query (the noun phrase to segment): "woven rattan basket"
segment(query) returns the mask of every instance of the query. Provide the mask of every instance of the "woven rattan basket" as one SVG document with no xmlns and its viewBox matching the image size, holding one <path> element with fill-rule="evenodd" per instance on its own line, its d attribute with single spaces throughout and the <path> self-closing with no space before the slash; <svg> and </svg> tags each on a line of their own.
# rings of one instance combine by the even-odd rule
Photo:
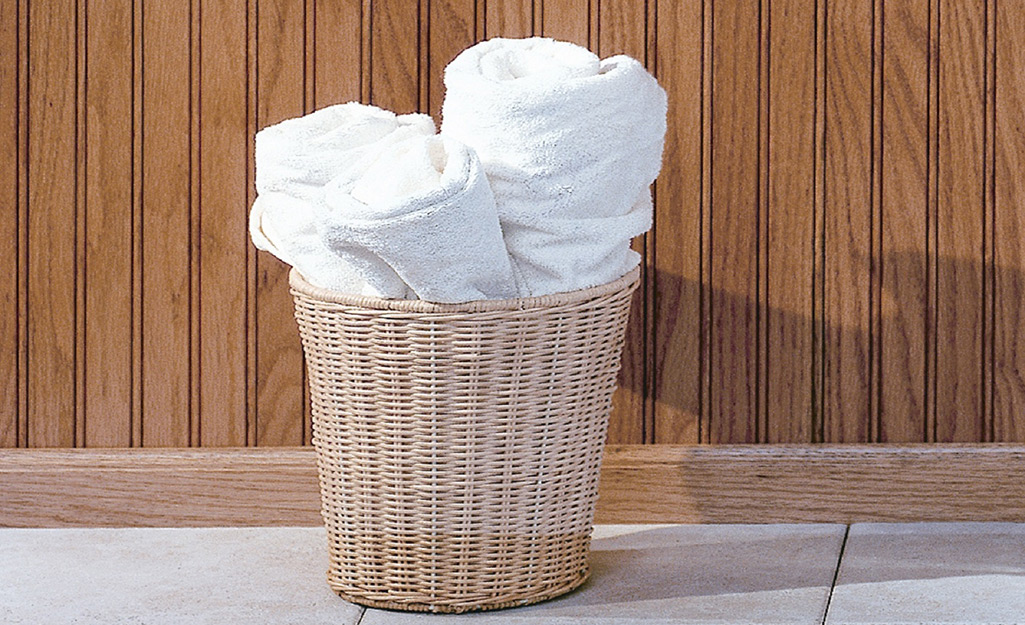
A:
<svg viewBox="0 0 1025 625">
<path fill-rule="evenodd" d="M 632 295 L 639 279 L 636 271 L 601 287 L 545 297 L 448 305 L 350 296 L 315 288 L 293 270 L 290 280 L 299 328 L 307 360 L 324 520 L 328 529 L 330 560 L 328 583 L 343 598 L 366 606 L 438 612 L 461 612 L 523 605 L 551 598 L 581 585 L 588 575 L 587 561 L 602 451 Z"/>
</svg>

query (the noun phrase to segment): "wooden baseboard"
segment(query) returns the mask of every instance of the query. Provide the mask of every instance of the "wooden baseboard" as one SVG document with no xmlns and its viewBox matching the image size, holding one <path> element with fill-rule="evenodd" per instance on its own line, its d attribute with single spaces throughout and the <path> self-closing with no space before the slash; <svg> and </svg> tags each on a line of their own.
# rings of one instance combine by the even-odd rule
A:
<svg viewBox="0 0 1025 625">
<path fill-rule="evenodd" d="M 1025 521 L 1025 445 L 948 445 L 714 446 L 609 446 L 604 460 L 597 523 L 718 523 L 916 521 Z M 95 526 L 214 526 L 315 525 L 320 523 L 314 452 L 308 448 L 251 449 L 0 450 L 0 526 L 27 527 Z"/>
</svg>

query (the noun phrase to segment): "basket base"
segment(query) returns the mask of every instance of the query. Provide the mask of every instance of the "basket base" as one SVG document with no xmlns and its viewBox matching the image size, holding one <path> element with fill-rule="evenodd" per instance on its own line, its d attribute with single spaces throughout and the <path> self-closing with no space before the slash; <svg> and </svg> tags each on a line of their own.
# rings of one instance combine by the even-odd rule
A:
<svg viewBox="0 0 1025 625">
<path fill-rule="evenodd" d="M 589 567 L 583 570 L 578 577 L 563 584 L 545 587 L 528 595 L 509 598 L 491 603 L 427 603 L 382 601 L 351 594 L 335 588 L 331 589 L 344 600 L 367 607 L 390 610 L 455 614 L 465 612 L 495 610 L 526 606 L 556 598 L 580 587 L 591 576 Z"/>
</svg>

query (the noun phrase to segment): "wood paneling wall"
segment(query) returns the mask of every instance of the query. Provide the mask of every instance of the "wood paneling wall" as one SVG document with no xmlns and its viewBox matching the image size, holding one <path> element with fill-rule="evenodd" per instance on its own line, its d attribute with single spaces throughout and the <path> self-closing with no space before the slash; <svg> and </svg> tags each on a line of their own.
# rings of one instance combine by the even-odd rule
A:
<svg viewBox="0 0 1025 625">
<path fill-rule="evenodd" d="M 1 0 L 0 16 L 0 447 L 298 445 L 310 440 L 302 356 L 288 298 L 286 266 L 249 245 L 245 222 L 253 194 L 253 134 L 261 127 L 334 103 L 360 99 L 402 112 L 440 113 L 443 67 L 458 51 L 484 37 L 542 35 L 575 41 L 606 56 L 623 52 L 643 60 L 669 92 L 670 120 L 653 231 L 635 243 L 645 259 L 644 283 L 635 304 L 610 437 L 616 443 L 705 443 L 1025 441 L 1025 3 L 1021 0 L 524 0 L 52 0 Z"/>
</svg>

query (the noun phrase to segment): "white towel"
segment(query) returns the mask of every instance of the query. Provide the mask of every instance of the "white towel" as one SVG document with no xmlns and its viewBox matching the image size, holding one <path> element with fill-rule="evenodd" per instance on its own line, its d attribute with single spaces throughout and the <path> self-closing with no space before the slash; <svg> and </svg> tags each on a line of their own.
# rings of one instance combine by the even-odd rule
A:
<svg viewBox="0 0 1025 625">
<path fill-rule="evenodd" d="M 630 239 L 651 227 L 650 185 L 660 170 L 666 123 L 666 94 L 638 61 L 622 55 L 601 60 L 583 47 L 543 38 L 511 40 L 498 38 L 477 44 L 461 53 L 446 67 L 442 133 L 466 143 L 477 152 L 492 188 L 521 295 L 534 296 L 595 286 L 618 278 L 637 265 L 641 257 L 629 248 Z"/>
<path fill-rule="evenodd" d="M 374 106 L 352 102 L 326 107 L 304 116 L 286 120 L 257 132 L 255 143 L 256 170 L 255 179 L 257 193 L 280 192 L 304 199 L 319 199 L 319 192 L 327 182 L 342 175 L 357 178 L 378 153 L 387 146 L 413 136 L 433 135 L 436 131 L 433 120 L 429 116 L 420 114 L 398 115 Z"/>
<path fill-rule="evenodd" d="M 284 262 L 296 268 L 307 281 L 316 286 L 346 293 L 404 298 L 409 295 L 406 285 L 388 266 L 381 267 L 378 259 L 355 256 L 344 258 L 335 253 L 324 244 L 317 230 L 314 206 L 311 202 L 282 193 L 266 192 L 256 197 L 250 215 L 250 235 L 256 248 L 271 253 Z M 377 277 L 372 287 L 361 275 L 370 272 L 371 267 Z"/>
<path fill-rule="evenodd" d="M 360 178 L 353 181 L 343 177 L 332 181 L 325 190 L 325 210 L 319 221 L 326 246 L 355 264 L 352 256 L 372 254 L 388 265 L 420 299 L 444 303 L 516 297 L 517 288 L 499 224 L 492 193 L 475 154 L 460 142 L 439 135 L 430 137 L 415 137 L 394 145 L 382 152 Z"/>
<path fill-rule="evenodd" d="M 255 247 L 269 252 L 294 267 L 313 285 L 350 293 L 399 298 L 409 297 L 410 293 L 403 281 L 387 265 L 373 255 L 353 253 L 341 258 L 325 246 L 316 227 L 317 205 L 324 201 L 324 188 L 330 180 L 357 179 L 383 150 L 409 137 L 434 135 L 435 125 L 429 116 L 416 114 L 397 116 L 391 112 L 357 102 L 327 107 L 302 117 L 287 120 L 262 130 L 256 134 L 256 185 L 258 196 L 250 216 L 250 231 Z"/>
</svg>

